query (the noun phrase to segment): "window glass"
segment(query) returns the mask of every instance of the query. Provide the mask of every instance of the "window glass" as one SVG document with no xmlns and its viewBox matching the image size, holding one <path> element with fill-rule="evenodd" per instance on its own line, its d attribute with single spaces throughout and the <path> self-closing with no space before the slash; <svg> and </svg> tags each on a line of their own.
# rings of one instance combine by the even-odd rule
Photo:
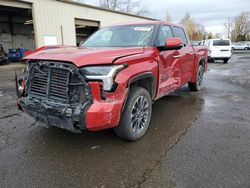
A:
<svg viewBox="0 0 250 188">
<path fill-rule="evenodd" d="M 157 46 L 165 46 L 165 42 L 167 38 L 173 38 L 173 34 L 170 26 L 162 25 L 164 26 L 161 26 L 158 34 L 157 41 Z"/>
<path fill-rule="evenodd" d="M 139 24 L 141 25 L 132 25 L 116 26 L 103 28 L 99 30 L 84 42 L 81 46 L 86 47 L 126 47 L 141 46 L 145 46 L 149 45 L 150 42 L 152 37 L 155 26 L 150 24 L 143 25 Z"/>
<path fill-rule="evenodd" d="M 185 46 L 186 44 L 187 46 L 188 42 L 187 38 L 183 29 L 178 27 L 173 27 L 174 36 L 180 38 L 181 38 L 182 41 Z"/>
<path fill-rule="evenodd" d="M 230 44 L 229 40 L 214 40 L 213 42 L 213 46 L 229 46 Z"/>
<path fill-rule="evenodd" d="M 205 46 L 208 47 L 209 47 L 210 43 L 210 40 L 206 40 L 204 43 Z"/>
</svg>

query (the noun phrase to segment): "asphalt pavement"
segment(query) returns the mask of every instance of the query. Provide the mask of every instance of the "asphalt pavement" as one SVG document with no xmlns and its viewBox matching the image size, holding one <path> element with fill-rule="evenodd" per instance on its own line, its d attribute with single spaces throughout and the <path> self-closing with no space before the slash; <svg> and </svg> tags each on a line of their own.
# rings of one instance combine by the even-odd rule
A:
<svg viewBox="0 0 250 188">
<path fill-rule="evenodd" d="M 14 75 L 15 71 L 20 75 L 24 66 L 19 64 L 0 66 L 0 187 L 87 187 L 105 188 L 120 187 L 150 187 L 154 188 L 163 187 L 193 188 L 198 187 L 223 187 L 227 188 L 242 187 L 250 188 L 250 54 L 237 54 L 226 64 L 219 62 L 209 63 L 209 71 L 205 74 L 204 89 L 199 92 L 189 92 L 186 86 L 154 103 L 151 125 L 146 135 L 140 140 L 136 142 L 126 142 L 114 136 L 112 129 L 98 132 L 85 132 L 81 134 L 75 134 L 56 128 L 39 128 L 31 117 L 17 110 L 14 83 Z"/>
</svg>

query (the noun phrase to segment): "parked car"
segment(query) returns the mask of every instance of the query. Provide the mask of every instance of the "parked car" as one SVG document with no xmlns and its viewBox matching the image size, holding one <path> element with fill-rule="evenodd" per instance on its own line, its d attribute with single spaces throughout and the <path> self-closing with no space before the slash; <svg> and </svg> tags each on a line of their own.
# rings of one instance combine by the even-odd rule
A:
<svg viewBox="0 0 250 188">
<path fill-rule="evenodd" d="M 210 61 L 219 60 L 223 60 L 225 64 L 226 63 L 228 62 L 232 55 L 231 46 L 231 40 L 229 39 L 210 39 L 205 41 L 204 45 L 206 45 L 208 49 L 208 60 Z"/>
<path fill-rule="evenodd" d="M 201 41 L 191 41 L 191 43 L 193 46 L 197 46 L 201 44 Z"/>
<path fill-rule="evenodd" d="M 68 47 L 42 51 L 30 55 L 24 58 L 28 63 L 27 72 L 22 80 L 16 79 L 16 85 L 18 97 L 18 108 L 29 114 L 43 126 L 47 127 L 54 126 L 75 132 L 81 132 L 85 129 L 95 131 L 110 128 L 114 128 L 115 134 L 124 139 L 132 141 L 137 140 L 143 136 L 147 130 L 150 122 L 152 111 L 152 103 L 158 99 L 169 94 L 185 84 L 188 84 L 190 91 L 198 91 L 202 89 L 203 85 L 203 75 L 207 68 L 207 52 L 206 48 L 200 46 L 194 47 L 191 45 L 182 27 L 164 22 L 152 22 L 112 26 L 102 28 L 85 41 L 80 48 L 74 47 Z"/>
<path fill-rule="evenodd" d="M 199 45 L 205 45 L 205 41 L 207 40 L 204 40 L 200 41 Z"/>
<path fill-rule="evenodd" d="M 232 45 L 232 50 L 249 50 L 250 48 L 247 44 L 241 43 L 235 43 L 233 44 Z"/>
<path fill-rule="evenodd" d="M 2 45 L 0 43 L 0 65 L 7 64 L 9 63 L 7 54 L 4 50 Z"/>
</svg>

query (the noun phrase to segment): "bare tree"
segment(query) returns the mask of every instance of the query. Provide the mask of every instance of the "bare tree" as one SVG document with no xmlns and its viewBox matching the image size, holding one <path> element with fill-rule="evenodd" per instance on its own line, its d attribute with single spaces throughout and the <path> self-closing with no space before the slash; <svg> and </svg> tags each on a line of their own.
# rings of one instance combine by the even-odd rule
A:
<svg viewBox="0 0 250 188">
<path fill-rule="evenodd" d="M 134 14 L 141 16 L 146 16 L 150 15 L 150 11 L 148 10 L 146 6 L 142 7 L 137 8 L 137 10 L 133 12 L 135 13 Z"/>
<path fill-rule="evenodd" d="M 131 0 L 125 0 L 124 3 L 123 7 L 124 5 L 124 11 L 128 13 L 131 13 L 132 12 L 134 7 L 138 7 L 139 6 L 139 2 L 135 1 L 137 2 L 135 2 Z"/>
<path fill-rule="evenodd" d="M 144 16 L 149 14 L 149 10 L 148 12 L 147 6 L 142 6 L 141 1 L 137 0 L 99 0 L 99 6 L 103 8 L 105 8 L 111 10 L 117 10 L 122 11 L 128 13 Z"/>
<path fill-rule="evenodd" d="M 206 33 L 205 26 L 202 24 L 195 23 L 196 29 L 195 33 L 194 34 L 194 40 L 202 40 L 206 39 Z"/>
<path fill-rule="evenodd" d="M 206 38 L 206 33 L 205 28 L 203 24 L 200 24 L 196 23 L 194 19 L 193 20 L 190 15 L 188 11 L 183 18 L 182 17 L 181 24 L 185 29 L 187 33 L 188 37 L 189 35 L 190 40 L 202 40 Z"/>
<path fill-rule="evenodd" d="M 233 18 L 227 18 L 227 20 L 224 24 L 224 28 L 229 38 L 231 38 L 232 41 L 241 41 L 250 40 L 250 12 L 242 12 L 237 16 Z"/>
<path fill-rule="evenodd" d="M 166 14 L 166 21 L 171 22 L 172 22 L 172 18 L 170 14 L 169 13 L 168 11 Z"/>
<path fill-rule="evenodd" d="M 193 41 L 193 35 L 196 30 L 195 22 L 194 21 L 191 17 L 189 12 L 187 12 L 183 18 L 182 17 L 181 24 L 185 29 L 191 41 L 192 39 Z"/>
<path fill-rule="evenodd" d="M 243 41 L 247 40 L 250 34 L 250 12 L 242 12 L 240 15 L 235 17 L 234 22 L 234 27 L 232 39 L 235 41 Z"/>
<path fill-rule="evenodd" d="M 228 38 L 232 38 L 231 37 L 233 31 L 234 25 L 234 20 L 230 17 L 228 18 L 227 19 L 227 20 L 224 24 L 224 28 L 227 34 Z"/>
<path fill-rule="evenodd" d="M 207 35 L 208 40 L 209 39 L 213 39 L 214 37 L 212 32 L 209 32 Z"/>
<path fill-rule="evenodd" d="M 123 1 L 121 0 L 99 0 L 99 6 L 106 9 L 111 10 L 120 10 L 122 5 L 123 5 Z"/>
</svg>

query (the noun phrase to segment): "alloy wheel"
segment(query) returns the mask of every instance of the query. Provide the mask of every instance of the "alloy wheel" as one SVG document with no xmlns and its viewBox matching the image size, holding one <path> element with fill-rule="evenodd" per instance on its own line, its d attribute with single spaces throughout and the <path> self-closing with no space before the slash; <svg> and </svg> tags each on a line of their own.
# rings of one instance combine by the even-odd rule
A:
<svg viewBox="0 0 250 188">
<path fill-rule="evenodd" d="M 141 132 L 145 126 L 148 119 L 149 111 L 149 104 L 147 100 L 144 96 L 140 96 L 140 97 L 136 99 L 132 108 L 131 119 L 131 126 L 134 132 Z"/>
</svg>

